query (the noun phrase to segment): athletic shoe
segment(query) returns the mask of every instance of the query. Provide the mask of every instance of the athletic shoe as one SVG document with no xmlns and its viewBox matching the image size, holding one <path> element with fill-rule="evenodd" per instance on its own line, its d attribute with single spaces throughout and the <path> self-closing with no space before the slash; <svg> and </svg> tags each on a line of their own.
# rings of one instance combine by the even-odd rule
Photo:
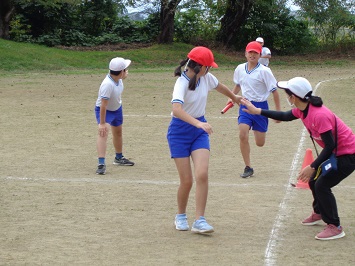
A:
<svg viewBox="0 0 355 266">
<path fill-rule="evenodd" d="M 242 178 L 248 178 L 252 176 L 253 176 L 254 172 L 253 168 L 252 168 L 248 166 L 246 166 L 244 170 L 244 173 L 240 175 Z"/>
<path fill-rule="evenodd" d="M 133 166 L 134 164 L 135 163 L 129 160 L 124 157 L 119 158 L 121 159 L 115 158 L 113 163 L 114 165 L 129 166 Z"/>
<path fill-rule="evenodd" d="M 175 218 L 175 222 L 174 223 L 177 230 L 181 231 L 185 231 L 189 230 L 189 227 L 186 214 L 177 214 Z"/>
<path fill-rule="evenodd" d="M 303 226 L 304 225 L 309 225 L 307 226 L 312 225 L 321 224 L 322 220 L 321 215 L 314 212 L 312 212 L 312 214 L 308 217 L 302 221 Z"/>
<path fill-rule="evenodd" d="M 194 221 L 191 231 L 193 232 L 200 233 L 210 233 L 214 232 L 214 228 L 210 225 L 207 223 L 206 219 L 202 216 L 201 215 L 199 219 Z"/>
<path fill-rule="evenodd" d="M 98 167 L 96 171 L 96 174 L 101 175 L 105 175 L 106 171 L 106 166 L 107 165 L 102 164 L 98 165 Z"/>
<path fill-rule="evenodd" d="M 345 236 L 345 232 L 343 230 L 341 226 L 338 227 L 332 224 L 328 224 L 324 230 L 315 236 L 316 239 L 321 240 L 331 240 L 341 238 Z"/>
</svg>

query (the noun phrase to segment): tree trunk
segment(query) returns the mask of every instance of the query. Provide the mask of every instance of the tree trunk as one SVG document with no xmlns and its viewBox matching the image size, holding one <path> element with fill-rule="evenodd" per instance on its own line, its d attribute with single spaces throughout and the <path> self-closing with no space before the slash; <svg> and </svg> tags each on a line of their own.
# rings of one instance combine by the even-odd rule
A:
<svg viewBox="0 0 355 266">
<path fill-rule="evenodd" d="M 0 3 L 0 38 L 7 39 L 9 39 L 9 25 L 11 18 L 12 15 L 14 11 L 14 6 L 13 6 L 11 1 L 9 0 L 1 0 Z"/>
<path fill-rule="evenodd" d="M 248 14 L 254 0 L 229 0 L 227 4 L 226 12 L 224 16 L 222 17 L 221 22 L 221 28 L 217 36 L 217 40 L 221 42 L 228 47 L 232 46 L 234 42 L 237 37 L 237 34 L 240 28 L 247 18 Z"/>
<path fill-rule="evenodd" d="M 174 34 L 174 21 L 176 9 L 181 0 L 174 0 L 170 1 L 166 0 L 161 0 L 160 21 L 160 29 L 161 29 L 160 33 L 158 37 L 158 43 L 171 43 L 173 42 Z"/>
</svg>

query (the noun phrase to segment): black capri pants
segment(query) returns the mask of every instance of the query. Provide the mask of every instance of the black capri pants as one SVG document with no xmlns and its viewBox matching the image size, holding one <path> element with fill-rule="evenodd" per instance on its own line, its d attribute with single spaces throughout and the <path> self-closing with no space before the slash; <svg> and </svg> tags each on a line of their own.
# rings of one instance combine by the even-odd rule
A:
<svg viewBox="0 0 355 266">
<path fill-rule="evenodd" d="M 355 169 L 355 154 L 350 155 L 343 155 L 337 157 L 337 161 L 338 171 L 332 175 L 325 177 L 321 175 L 315 180 L 313 175 L 309 182 L 309 186 L 312 192 L 314 200 L 313 203 L 313 208 L 315 213 L 321 214 L 322 220 L 328 224 L 332 224 L 336 226 L 340 226 L 340 220 L 338 214 L 337 206 L 335 197 L 331 189 L 333 187 L 340 183 L 344 179 L 350 175 Z"/>
</svg>

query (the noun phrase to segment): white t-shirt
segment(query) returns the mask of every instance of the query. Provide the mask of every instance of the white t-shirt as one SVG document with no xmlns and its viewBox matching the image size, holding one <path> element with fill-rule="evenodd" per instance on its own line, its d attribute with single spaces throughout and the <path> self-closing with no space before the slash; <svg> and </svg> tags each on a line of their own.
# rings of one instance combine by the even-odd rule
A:
<svg viewBox="0 0 355 266">
<path fill-rule="evenodd" d="M 183 110 L 193 117 L 197 118 L 205 115 L 205 108 L 206 108 L 208 92 L 216 88 L 219 83 L 216 77 L 212 74 L 208 73 L 200 78 L 194 91 L 188 89 L 189 77 L 183 72 L 181 76 L 177 79 L 174 88 L 172 98 L 172 103 L 181 103 Z"/>
<path fill-rule="evenodd" d="M 271 53 L 270 49 L 266 47 L 262 47 L 261 57 L 262 56 L 267 55 L 271 55 Z M 269 58 L 259 58 L 259 63 L 264 64 L 262 65 L 268 66 L 269 64 Z"/>
<path fill-rule="evenodd" d="M 241 86 L 242 96 L 246 98 L 250 101 L 261 102 L 266 101 L 268 97 L 272 91 L 276 90 L 277 86 L 277 82 L 270 68 L 258 63 L 256 67 L 250 71 L 248 71 L 248 63 L 245 63 L 238 65 L 234 72 L 233 80 L 235 84 Z"/>
<path fill-rule="evenodd" d="M 124 89 L 123 83 L 121 79 L 116 83 L 109 74 L 108 74 L 102 82 L 98 93 L 98 97 L 96 102 L 96 106 L 100 107 L 101 105 L 101 99 L 105 99 L 108 100 L 107 110 L 111 111 L 115 111 L 119 109 L 121 106 L 122 102 L 121 95 Z"/>
</svg>

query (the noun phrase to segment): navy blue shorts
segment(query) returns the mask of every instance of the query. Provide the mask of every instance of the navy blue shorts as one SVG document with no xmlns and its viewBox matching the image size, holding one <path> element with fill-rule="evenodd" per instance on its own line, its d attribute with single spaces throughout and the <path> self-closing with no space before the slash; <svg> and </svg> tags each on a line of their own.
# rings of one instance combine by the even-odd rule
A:
<svg viewBox="0 0 355 266">
<path fill-rule="evenodd" d="M 201 149 L 206 149 L 210 150 L 210 146 L 209 137 L 208 133 L 203 130 L 196 127 L 177 118 L 173 117 L 168 128 L 167 137 L 171 155 L 171 158 L 182 158 L 189 157 L 194 150 Z M 196 119 L 202 122 L 207 122 L 203 116 Z"/>
<path fill-rule="evenodd" d="M 249 125 L 252 130 L 255 130 L 261 132 L 267 132 L 268 128 L 268 118 L 264 116 L 260 115 L 255 115 L 244 112 L 245 111 L 241 110 L 247 107 L 243 105 L 240 105 L 238 121 L 238 124 L 245 124 Z M 261 102 L 257 102 L 251 101 L 251 102 L 255 107 L 268 110 L 269 108 L 268 103 L 267 101 Z"/>
<path fill-rule="evenodd" d="M 122 105 L 118 110 L 114 111 L 106 111 L 106 123 L 108 123 L 112 126 L 119 126 L 123 124 L 123 116 Z M 95 114 L 98 125 L 100 122 L 100 107 L 96 106 L 95 107 Z"/>
</svg>

